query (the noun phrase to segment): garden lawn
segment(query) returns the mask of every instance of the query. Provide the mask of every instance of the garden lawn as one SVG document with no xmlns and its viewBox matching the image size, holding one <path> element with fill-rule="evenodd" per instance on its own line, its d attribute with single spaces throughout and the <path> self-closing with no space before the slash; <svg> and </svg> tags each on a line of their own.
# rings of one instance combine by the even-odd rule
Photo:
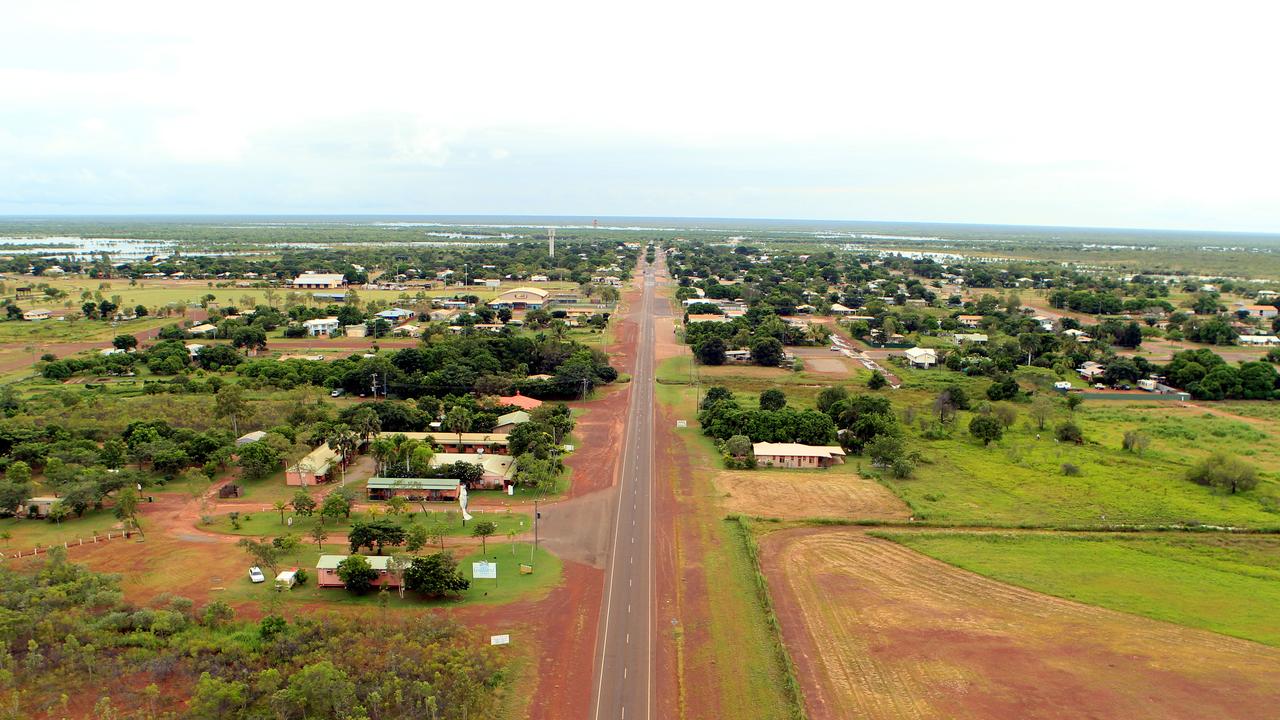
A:
<svg viewBox="0 0 1280 720">
<path fill-rule="evenodd" d="M 519 533 L 532 530 L 530 515 L 512 512 L 478 512 L 472 513 L 474 519 L 463 527 L 460 514 L 456 511 L 440 510 L 425 514 L 419 511 L 407 512 L 398 516 L 378 512 L 377 519 L 398 522 L 406 528 L 416 525 L 429 525 L 438 521 L 444 521 L 448 536 L 470 536 L 476 522 L 485 521 L 495 522 L 499 530 L 489 539 L 505 541 L 508 533 L 513 531 Z M 279 512 L 269 508 L 267 510 L 240 514 L 240 528 L 233 527 L 229 513 L 215 516 L 212 523 L 202 528 L 210 531 L 255 537 L 274 536 L 290 533 L 302 536 L 304 542 L 319 520 L 318 513 L 311 516 L 296 516 L 286 509 L 285 520 L 293 519 L 292 526 L 281 523 Z M 351 520 L 325 520 L 324 527 L 329 534 L 346 534 L 354 521 L 369 521 L 368 512 L 353 512 Z"/>
<path fill-rule="evenodd" d="M 396 590 L 388 590 L 385 599 L 388 607 L 454 606 L 473 603 L 498 604 L 519 600 L 537 600 L 558 584 L 562 576 L 562 561 L 554 555 L 540 548 L 532 554 L 534 572 L 528 576 L 519 574 L 519 564 L 530 564 L 532 545 L 527 543 L 513 543 L 494 537 L 488 542 L 488 552 L 483 555 L 478 551 L 457 558 L 459 571 L 472 582 L 469 589 L 456 598 L 423 598 L 407 591 L 403 601 Z M 309 576 L 307 583 L 296 586 L 289 591 L 277 592 L 272 587 L 272 576 L 263 584 L 254 584 L 248 579 L 249 557 L 245 555 L 244 572 L 235 578 L 226 581 L 225 593 L 221 597 L 229 601 L 254 600 L 272 603 L 295 604 L 332 603 L 338 605 L 379 605 L 382 601 L 377 590 L 357 596 L 341 588 L 321 588 L 316 585 L 316 564 L 321 554 L 349 555 L 348 548 L 338 545 L 325 545 L 323 551 L 312 544 L 302 546 L 280 563 L 281 570 L 296 567 L 306 569 Z M 487 558 L 498 565 L 498 580 L 473 580 L 472 563 Z M 419 555 L 431 555 L 435 550 L 425 549 Z M 389 548 L 384 554 L 393 554 Z"/>
<path fill-rule="evenodd" d="M 1280 646 L 1280 622 L 1276 622 L 1280 601 L 1280 539 L 1274 537 L 1185 534 L 1153 535 L 1071 535 L 967 533 L 885 533 L 876 533 L 945 562 L 1005 582 L 1068 599 L 1273 645 Z"/>
</svg>

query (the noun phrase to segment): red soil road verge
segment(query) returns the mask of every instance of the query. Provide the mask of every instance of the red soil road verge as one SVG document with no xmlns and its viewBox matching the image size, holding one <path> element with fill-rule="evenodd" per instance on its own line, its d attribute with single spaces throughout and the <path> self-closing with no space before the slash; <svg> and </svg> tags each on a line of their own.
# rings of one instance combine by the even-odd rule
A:
<svg viewBox="0 0 1280 720">
<path fill-rule="evenodd" d="M 762 564 L 787 646 L 795 663 L 811 720 L 875 717 L 928 719 L 1045 718 L 1273 718 L 1280 699 L 1280 649 L 1060 599 L 990 580 L 853 529 L 810 528 L 772 533 L 761 541 Z"/>
</svg>

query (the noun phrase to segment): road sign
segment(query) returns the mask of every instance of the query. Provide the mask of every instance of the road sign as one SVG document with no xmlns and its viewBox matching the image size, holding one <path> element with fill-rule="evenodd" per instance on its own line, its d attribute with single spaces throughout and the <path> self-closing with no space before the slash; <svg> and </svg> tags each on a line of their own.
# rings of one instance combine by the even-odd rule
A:
<svg viewBox="0 0 1280 720">
<path fill-rule="evenodd" d="M 491 645 L 508 645 L 510 642 L 510 634 L 503 634 L 499 635 L 491 635 Z"/>
<path fill-rule="evenodd" d="M 676 428 L 680 429 L 687 428 L 687 420 L 676 420 Z"/>
<path fill-rule="evenodd" d="M 483 561 L 473 562 L 473 579 L 497 579 L 497 564 Z"/>
</svg>

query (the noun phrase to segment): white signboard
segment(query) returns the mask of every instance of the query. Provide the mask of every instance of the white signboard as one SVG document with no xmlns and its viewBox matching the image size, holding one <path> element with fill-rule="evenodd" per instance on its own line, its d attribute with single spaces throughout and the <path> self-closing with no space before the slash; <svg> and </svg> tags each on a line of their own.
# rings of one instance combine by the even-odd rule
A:
<svg viewBox="0 0 1280 720">
<path fill-rule="evenodd" d="M 484 561 L 480 561 L 472 563 L 473 575 L 473 579 L 497 579 L 497 564 Z"/>
<path fill-rule="evenodd" d="M 510 634 L 503 634 L 499 635 L 491 635 L 491 645 L 508 645 L 510 642 Z"/>
<path fill-rule="evenodd" d="M 687 420 L 676 420 L 676 428 L 687 428 Z"/>
</svg>

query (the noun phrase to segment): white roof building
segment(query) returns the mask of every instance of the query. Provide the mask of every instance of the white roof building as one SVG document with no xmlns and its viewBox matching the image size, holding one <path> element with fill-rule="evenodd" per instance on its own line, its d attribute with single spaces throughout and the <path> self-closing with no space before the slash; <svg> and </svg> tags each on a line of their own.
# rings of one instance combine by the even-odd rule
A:
<svg viewBox="0 0 1280 720">
<path fill-rule="evenodd" d="M 904 355 L 912 366 L 926 369 L 938 363 L 937 351 L 931 348 L 912 347 L 904 351 Z"/>
</svg>

